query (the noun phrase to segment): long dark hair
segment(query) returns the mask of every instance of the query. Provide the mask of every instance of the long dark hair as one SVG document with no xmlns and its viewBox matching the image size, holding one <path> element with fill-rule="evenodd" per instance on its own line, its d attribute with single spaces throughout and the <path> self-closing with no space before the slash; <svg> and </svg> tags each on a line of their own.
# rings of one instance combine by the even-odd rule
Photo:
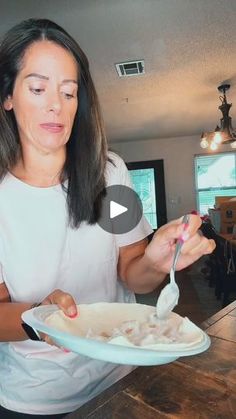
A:
<svg viewBox="0 0 236 419">
<path fill-rule="evenodd" d="M 66 160 L 60 178 L 62 184 L 67 193 L 67 201 L 70 226 L 77 228 L 82 220 L 92 224 L 99 219 L 102 198 L 105 193 L 105 167 L 107 160 L 107 144 L 98 99 L 90 73 L 88 59 L 77 43 L 65 30 L 55 23 L 46 19 L 28 19 L 15 26 L 7 32 L 0 46 L 0 181 L 4 177 L 7 171 L 14 167 L 19 157 L 21 151 L 18 131 L 14 112 L 4 110 L 4 102 L 8 96 L 12 95 L 16 77 L 21 67 L 23 58 L 26 50 L 32 43 L 43 40 L 52 41 L 69 51 L 77 61 L 79 77 L 78 107 L 70 138 L 66 145 L 67 149 Z M 68 186 L 64 183 L 67 178 Z"/>
</svg>

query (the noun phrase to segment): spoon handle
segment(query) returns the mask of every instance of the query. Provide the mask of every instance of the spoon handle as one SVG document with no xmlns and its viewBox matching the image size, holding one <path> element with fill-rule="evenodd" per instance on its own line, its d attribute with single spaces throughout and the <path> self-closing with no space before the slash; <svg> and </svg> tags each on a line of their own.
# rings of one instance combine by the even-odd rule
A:
<svg viewBox="0 0 236 419">
<path fill-rule="evenodd" d="M 173 271 L 175 272 L 176 265 L 178 260 L 178 258 L 180 254 L 181 249 L 184 242 L 182 238 L 179 238 L 177 241 L 175 251 L 174 258 L 172 266 Z M 182 224 L 188 225 L 189 223 L 189 214 L 185 214 L 182 221 Z"/>
</svg>

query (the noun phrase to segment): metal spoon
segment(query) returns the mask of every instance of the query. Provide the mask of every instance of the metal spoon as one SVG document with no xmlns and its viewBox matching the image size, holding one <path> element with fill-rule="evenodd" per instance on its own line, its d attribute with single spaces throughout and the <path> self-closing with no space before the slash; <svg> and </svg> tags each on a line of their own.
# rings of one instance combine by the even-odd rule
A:
<svg viewBox="0 0 236 419">
<path fill-rule="evenodd" d="M 181 250 L 184 241 L 180 238 L 177 242 L 174 257 L 172 266 L 170 272 L 170 283 L 165 286 L 161 292 L 157 301 L 156 308 L 156 313 L 158 318 L 163 319 L 167 317 L 173 309 L 178 303 L 179 297 L 179 290 L 178 286 L 175 281 L 175 270 L 176 266 Z M 185 215 L 182 222 L 187 225 L 189 221 L 189 215 Z"/>
</svg>

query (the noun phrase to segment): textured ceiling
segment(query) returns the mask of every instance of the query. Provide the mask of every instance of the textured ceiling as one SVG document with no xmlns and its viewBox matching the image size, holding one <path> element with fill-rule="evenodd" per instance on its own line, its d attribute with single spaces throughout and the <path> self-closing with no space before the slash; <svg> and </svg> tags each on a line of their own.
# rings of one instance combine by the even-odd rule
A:
<svg viewBox="0 0 236 419">
<path fill-rule="evenodd" d="M 217 87 L 221 82 L 228 80 L 232 85 L 227 98 L 233 103 L 231 114 L 236 127 L 236 0 L 39 0 L 12 0 L 0 1 L 0 35 L 20 20 L 30 17 L 47 17 L 59 23 L 75 37 L 89 58 L 91 69 L 102 107 L 109 141 L 124 141 L 193 135 L 200 134 L 202 130 L 212 130 L 219 121 L 221 115 L 218 109 L 219 103 Z M 119 78 L 113 63 L 141 59 L 145 60 L 146 74 L 132 78 Z"/>
</svg>

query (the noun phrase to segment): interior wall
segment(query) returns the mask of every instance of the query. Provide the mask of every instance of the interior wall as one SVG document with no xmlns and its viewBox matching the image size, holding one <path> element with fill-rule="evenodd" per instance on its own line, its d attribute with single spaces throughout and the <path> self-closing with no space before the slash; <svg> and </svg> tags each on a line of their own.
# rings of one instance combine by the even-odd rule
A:
<svg viewBox="0 0 236 419">
<path fill-rule="evenodd" d="M 157 139 L 133 142 L 120 142 L 110 144 L 111 148 L 119 154 L 126 162 L 162 159 L 164 160 L 165 188 L 166 192 L 167 214 L 168 221 L 174 219 L 188 212 L 197 208 L 195 189 L 194 160 L 195 155 L 211 153 L 200 148 L 200 141 L 199 136 L 194 136 L 190 137 Z M 233 151 L 230 145 L 220 146 L 219 152 Z"/>
</svg>

